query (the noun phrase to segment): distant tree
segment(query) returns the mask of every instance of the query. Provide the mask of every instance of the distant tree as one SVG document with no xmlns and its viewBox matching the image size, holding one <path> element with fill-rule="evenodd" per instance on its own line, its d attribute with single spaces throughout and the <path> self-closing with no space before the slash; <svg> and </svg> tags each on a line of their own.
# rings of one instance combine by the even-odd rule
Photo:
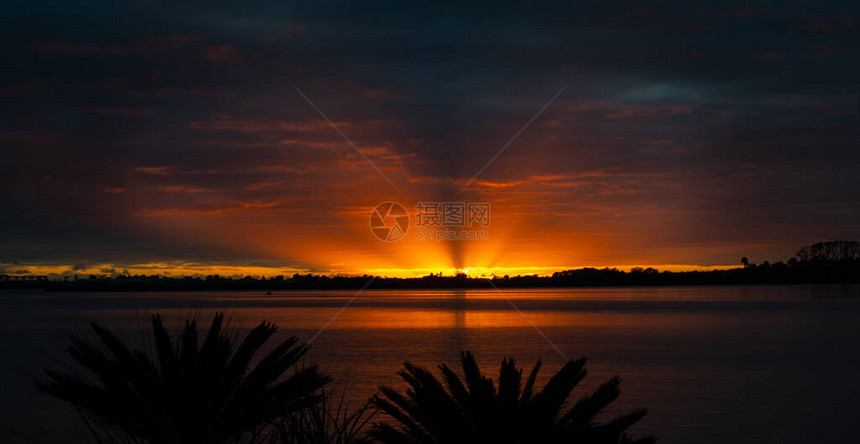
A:
<svg viewBox="0 0 860 444">
<path fill-rule="evenodd" d="M 749 261 L 747 257 L 742 257 L 741 260 L 742 265 L 745 267 L 749 267 L 750 265 Z"/>
<path fill-rule="evenodd" d="M 92 379 L 73 371 L 44 370 L 49 379 L 35 383 L 38 389 L 70 403 L 82 414 L 98 442 L 127 442 L 157 444 L 216 444 L 237 442 L 241 436 L 277 418 L 313 404 L 317 400 L 312 394 L 329 381 L 315 366 L 296 370 L 286 378 L 283 373 L 295 366 L 309 348 L 298 345 L 295 337 L 285 340 L 257 361 L 254 354 L 276 333 L 277 326 L 265 322 L 252 329 L 241 343 L 234 349 L 235 335 L 222 331 L 223 313 L 214 318 L 202 345 L 198 345 L 198 333 L 195 320 L 188 320 L 179 338 L 174 343 L 156 314 L 152 319 L 154 352 L 150 353 L 129 348 L 109 330 L 95 323 L 91 324 L 96 337 L 91 340 L 72 335 L 69 350 L 71 357 L 94 375 Z"/>
<path fill-rule="evenodd" d="M 826 242 L 820 242 L 809 246 L 805 246 L 798 250 L 796 254 L 800 261 L 805 262 L 833 262 L 860 261 L 860 242 L 852 241 L 830 241 Z"/>
<path fill-rule="evenodd" d="M 590 396 L 582 398 L 571 407 L 566 407 L 568 397 L 585 375 L 585 359 L 571 360 L 545 384 L 542 390 L 535 390 L 535 382 L 542 362 L 537 363 L 523 384 L 522 369 L 517 369 L 513 359 L 505 358 L 502 362 L 497 387 L 491 378 L 483 375 L 471 353 L 465 352 L 460 355 L 464 375 L 462 379 L 446 365 L 439 366 L 443 376 L 441 381 L 428 370 L 407 362 L 400 374 L 410 387 L 403 394 L 386 385 L 380 388 L 381 394 L 375 398 L 376 405 L 394 419 L 396 423 L 380 422 L 375 424 L 368 435 L 382 443 L 548 443 L 617 444 L 627 437 L 622 438 L 623 431 L 644 417 L 646 410 L 638 410 L 598 425 L 594 418 L 619 396 L 620 378 L 612 378 L 601 386 Z M 655 440 L 652 436 L 634 442 L 650 443 Z"/>
<path fill-rule="evenodd" d="M 771 268 L 777 270 L 784 270 L 788 269 L 788 266 L 784 263 L 781 261 L 779 261 L 771 265 Z"/>
</svg>

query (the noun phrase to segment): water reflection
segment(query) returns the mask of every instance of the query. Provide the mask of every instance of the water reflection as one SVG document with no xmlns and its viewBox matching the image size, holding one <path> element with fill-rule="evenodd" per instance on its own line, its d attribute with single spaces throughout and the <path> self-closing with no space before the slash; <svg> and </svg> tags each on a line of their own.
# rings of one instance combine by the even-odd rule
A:
<svg viewBox="0 0 860 444">
<path fill-rule="evenodd" d="M 495 291 L 377 291 L 364 293 L 317 338 L 308 357 L 339 380 L 349 380 L 351 392 L 359 399 L 373 394 L 378 383 L 398 384 L 395 372 L 406 359 L 431 367 L 441 362 L 455 362 L 460 349 L 474 350 L 482 366 L 494 369 L 504 355 L 513 355 L 525 364 L 542 357 L 550 370 L 562 364 L 553 348 L 529 325 L 534 322 L 567 356 L 589 356 L 590 380 L 599 381 L 619 373 L 625 378 L 619 410 L 647 406 L 653 413 L 633 430 L 638 434 L 657 433 L 663 443 L 782 442 L 851 441 L 854 407 L 851 395 L 860 392 L 860 331 L 855 327 L 860 311 L 860 286 L 775 286 L 771 287 L 720 287 L 535 290 L 504 291 L 529 320 L 528 322 Z M 208 319 L 216 310 L 227 309 L 233 326 L 253 326 L 264 318 L 282 326 L 283 334 L 311 338 L 355 293 L 330 291 L 266 295 L 257 293 L 119 293 L 4 293 L 0 299 L 0 344 L 7 358 L 0 368 L 7 390 L 0 392 L 0 430 L 15 430 L 30 435 L 49 419 L 51 439 L 58 443 L 80 431 L 78 420 L 61 406 L 31 391 L 30 380 L 55 357 L 64 355 L 67 332 L 84 329 L 94 319 L 133 339 L 149 313 L 160 312 L 172 326 L 194 312 Z"/>
</svg>

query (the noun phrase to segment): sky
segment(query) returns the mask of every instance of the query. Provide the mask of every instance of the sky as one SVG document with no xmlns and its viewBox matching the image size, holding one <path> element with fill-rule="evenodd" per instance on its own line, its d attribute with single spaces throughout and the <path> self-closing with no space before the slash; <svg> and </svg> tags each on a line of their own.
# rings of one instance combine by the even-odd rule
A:
<svg viewBox="0 0 860 444">
<path fill-rule="evenodd" d="M 415 5 L 410 2 L 11 1 L 0 18 L 0 114 L 0 186 L 4 193 L 0 223 L 0 274 L 290 275 L 294 273 L 413 275 L 469 269 L 474 275 L 539 274 L 586 266 L 656 266 L 662 270 L 735 266 L 743 255 L 755 262 L 785 260 L 806 243 L 860 238 L 860 6 L 852 1 L 588 2 L 482 2 Z M 491 218 L 482 240 L 419 240 L 418 202 L 490 203 Z M 387 200 L 401 204 L 409 214 L 410 230 L 396 242 L 379 241 L 369 227 L 372 209 Z"/>
</svg>

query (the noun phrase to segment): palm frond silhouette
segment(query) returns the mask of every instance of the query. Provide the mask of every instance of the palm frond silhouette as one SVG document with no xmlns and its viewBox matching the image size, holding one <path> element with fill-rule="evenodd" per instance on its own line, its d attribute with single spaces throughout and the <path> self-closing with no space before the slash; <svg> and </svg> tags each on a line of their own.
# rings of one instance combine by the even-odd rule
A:
<svg viewBox="0 0 860 444">
<path fill-rule="evenodd" d="M 405 394 L 383 385 L 374 401 L 379 408 L 393 418 L 394 424 L 382 422 L 374 424 L 369 434 L 378 441 L 391 444 L 410 443 L 471 443 L 480 442 L 515 443 L 538 442 L 542 443 L 615 444 L 622 442 L 651 443 L 656 440 L 651 436 L 633 442 L 622 432 L 645 416 L 646 410 L 637 410 L 602 424 L 596 423 L 596 416 L 619 396 L 620 377 L 612 378 L 601 386 L 591 395 L 580 399 L 571 407 L 567 408 L 567 400 L 573 390 L 586 374 L 585 359 L 571 360 L 560 371 L 550 378 L 541 390 L 535 390 L 535 382 L 542 363 L 538 361 L 524 383 L 522 369 L 517 369 L 513 359 L 505 358 L 502 362 L 497 387 L 492 379 L 482 374 L 471 352 L 462 352 L 463 379 L 445 364 L 439 365 L 442 375 L 441 381 L 427 369 L 407 363 L 399 373 L 409 386 Z"/>
<path fill-rule="evenodd" d="M 72 334 L 68 352 L 75 361 L 91 372 L 94 378 L 89 378 L 72 371 L 45 370 L 48 379 L 35 382 L 38 389 L 74 405 L 91 426 L 96 425 L 104 434 L 91 427 L 98 441 L 118 440 L 156 444 L 216 444 L 233 442 L 262 425 L 316 402 L 313 393 L 330 381 L 316 366 L 297 369 L 285 378 L 284 373 L 295 366 L 308 349 L 294 337 L 286 339 L 252 366 L 255 355 L 278 329 L 274 324 L 263 322 L 249 332 L 236 348 L 234 337 L 223 330 L 224 314 L 217 313 L 200 345 L 196 320 L 189 320 L 174 343 L 158 315 L 152 317 L 154 351 L 150 353 L 129 348 L 109 330 L 95 323 L 90 324 L 96 337 L 88 340 Z"/>
<path fill-rule="evenodd" d="M 376 414 L 378 410 L 370 399 L 353 409 L 347 399 L 347 391 L 345 387 L 338 397 L 325 389 L 319 390 L 323 400 L 307 408 L 285 416 L 275 423 L 266 439 L 260 440 L 261 444 L 365 444 L 371 442 L 364 434 L 365 429 Z"/>
</svg>

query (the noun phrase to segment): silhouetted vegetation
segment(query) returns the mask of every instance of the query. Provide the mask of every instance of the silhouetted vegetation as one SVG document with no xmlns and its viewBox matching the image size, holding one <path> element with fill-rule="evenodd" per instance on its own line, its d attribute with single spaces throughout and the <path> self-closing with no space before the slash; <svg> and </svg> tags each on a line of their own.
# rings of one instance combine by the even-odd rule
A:
<svg viewBox="0 0 860 444">
<path fill-rule="evenodd" d="M 813 244 L 815 245 L 802 247 L 796 254 L 800 262 L 811 263 L 829 264 L 850 263 L 860 261 L 860 243 L 852 241 L 831 241 Z"/>
<path fill-rule="evenodd" d="M 406 443 L 530 443 L 616 444 L 621 442 L 651 443 L 656 440 L 651 436 L 633 442 L 623 435 L 624 431 L 645 416 L 646 410 L 637 410 L 604 423 L 597 423 L 596 416 L 618 397 L 620 378 L 612 378 L 601 386 L 592 395 L 580 399 L 569 408 L 567 402 L 572 391 L 585 376 L 585 359 L 571 360 L 545 384 L 542 390 L 535 390 L 535 383 L 541 364 L 539 360 L 523 383 L 522 370 L 517 368 L 513 359 L 505 358 L 502 362 L 497 386 L 492 379 L 482 374 L 472 354 L 464 351 L 461 355 L 463 379 L 445 364 L 439 365 L 443 380 L 437 379 L 429 370 L 407 362 L 400 374 L 410 387 L 404 394 L 384 385 L 374 401 L 381 409 L 395 420 L 395 424 L 376 423 L 370 432 L 370 436 L 383 443 L 395 444 Z"/>
<path fill-rule="evenodd" d="M 251 277 L 235 278 L 218 276 L 169 278 L 160 276 L 122 275 L 113 278 L 93 275 L 85 279 L 51 281 L 46 279 L 0 278 L 0 288 L 41 288 L 53 291 L 161 291 L 206 290 L 253 290 L 364 289 L 459 288 L 494 288 L 620 286 L 725 285 L 756 284 L 797 284 L 860 283 L 860 243 L 853 241 L 832 241 L 819 243 L 801 248 L 796 255 L 785 262 L 770 263 L 766 261 L 759 264 L 751 263 L 746 256 L 741 259 L 742 267 L 724 270 L 675 272 L 661 271 L 651 268 L 637 268 L 627 271 L 611 268 L 583 268 L 557 272 L 549 276 L 526 275 L 514 276 L 471 277 L 465 274 L 450 276 L 435 274 L 417 278 L 395 278 L 366 275 L 360 276 L 331 276 L 307 274 L 295 274 L 291 277 Z"/>
<path fill-rule="evenodd" d="M 526 379 L 510 357 L 503 360 L 497 385 L 481 372 L 471 352 L 460 354 L 464 375 L 462 379 L 444 364 L 440 366 L 442 382 L 423 368 L 407 363 L 400 373 L 410 387 L 404 395 L 387 386 L 355 410 L 350 410 L 345 390 L 335 398 L 323 388 L 330 381 L 315 366 L 296 369 L 297 360 L 308 350 L 289 337 L 251 366 L 257 352 L 275 332 L 278 327 L 263 321 L 234 349 L 234 336 L 224 332 L 224 314 L 217 313 L 201 346 L 195 320 L 188 320 L 176 341 L 171 339 L 158 315 L 152 317 L 153 353 L 130 348 L 104 327 L 92 323 L 94 339 L 71 336 L 70 356 L 94 376 L 88 379 L 70 368 L 64 371 L 46 369 L 48 380 L 36 382 L 37 388 L 74 406 L 86 423 L 97 443 L 180 444 L 196 443 L 299 444 L 531 442 L 550 443 L 605 444 L 653 443 L 653 436 L 634 441 L 623 432 L 646 415 L 644 410 L 638 410 L 600 424 L 596 418 L 619 395 L 620 378 L 611 378 L 593 393 L 568 406 L 570 394 L 586 374 L 585 359 L 571 360 L 539 390 L 534 386 L 542 363 L 538 361 Z M 367 426 L 380 409 L 392 419 L 378 421 L 367 431 Z M 295 371 L 284 377 L 289 368 Z"/>
<path fill-rule="evenodd" d="M 27 289 L 44 289 L 48 284 L 48 280 L 47 276 L 33 275 L 10 275 L 2 274 L 0 277 L 0 289 L 4 288 Z"/>
<path fill-rule="evenodd" d="M 216 314 L 203 343 L 199 345 L 196 321 L 190 319 L 177 340 L 173 341 L 157 315 L 152 318 L 154 353 L 130 348 L 106 328 L 93 323 L 94 338 L 72 336 L 68 352 L 74 360 L 92 374 L 93 378 L 82 376 L 71 368 L 64 371 L 46 369 L 47 379 L 35 383 L 38 389 L 72 404 L 82 415 L 97 441 L 166 444 L 204 443 L 209 444 L 232 443 L 249 434 L 260 433 L 259 429 L 281 418 L 306 408 L 320 400 L 313 394 L 330 380 L 314 366 L 296 370 L 296 364 L 308 349 L 292 337 L 282 342 L 252 366 L 256 354 L 278 329 L 275 325 L 263 322 L 251 331 L 238 346 L 234 347 L 233 336 L 223 330 L 223 314 Z M 285 373 L 292 369 L 293 373 L 285 377 Z"/>
<path fill-rule="evenodd" d="M 378 410 L 369 400 L 356 409 L 352 410 L 346 398 L 346 388 L 342 391 L 339 397 L 334 397 L 323 388 L 320 392 L 321 401 L 311 405 L 302 410 L 293 412 L 279 419 L 273 423 L 266 437 L 258 441 L 262 444 L 359 444 L 372 442 L 364 434 L 366 426 L 375 416 Z"/>
</svg>

